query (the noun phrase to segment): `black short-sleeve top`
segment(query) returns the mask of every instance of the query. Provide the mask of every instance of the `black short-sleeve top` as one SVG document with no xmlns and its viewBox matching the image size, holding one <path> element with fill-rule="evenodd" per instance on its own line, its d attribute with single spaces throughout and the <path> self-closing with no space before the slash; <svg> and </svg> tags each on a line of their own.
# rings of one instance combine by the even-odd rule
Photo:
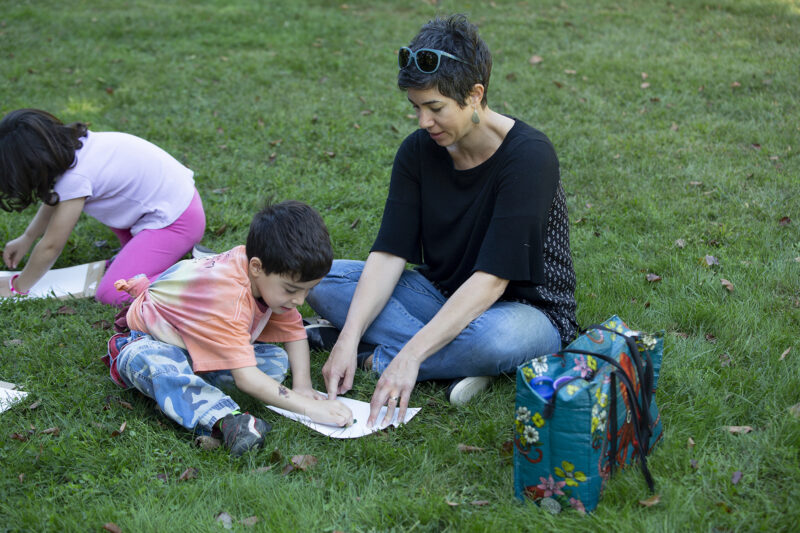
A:
<svg viewBox="0 0 800 533">
<path fill-rule="evenodd" d="M 544 134 L 516 119 L 514 124 L 495 153 L 482 164 L 468 170 L 456 170 L 447 149 L 436 144 L 425 130 L 417 130 L 405 139 L 395 157 L 388 196 L 380 229 L 372 250 L 390 253 L 417 265 L 420 272 L 433 282 L 448 296 L 476 271 L 483 271 L 510 281 L 502 299 L 522 301 L 543 310 L 559 331 L 563 342 L 571 341 L 577 329 L 574 294 L 575 277 L 569 244 L 568 218 L 565 198 L 560 179 L 559 163 L 551 142 Z"/>
</svg>

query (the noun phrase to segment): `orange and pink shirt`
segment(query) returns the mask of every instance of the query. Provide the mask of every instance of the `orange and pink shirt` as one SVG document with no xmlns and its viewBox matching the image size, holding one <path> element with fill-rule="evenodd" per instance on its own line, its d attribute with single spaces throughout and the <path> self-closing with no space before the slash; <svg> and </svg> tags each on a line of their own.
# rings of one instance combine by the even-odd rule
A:
<svg viewBox="0 0 800 533">
<path fill-rule="evenodd" d="M 306 334 L 300 313 L 295 309 L 282 314 L 273 314 L 267 306 L 253 297 L 250 280 L 247 272 L 248 260 L 243 244 L 221 254 L 205 258 L 180 261 L 149 285 L 145 277 L 118 281 L 115 286 L 136 296 L 126 316 L 130 329 L 145 332 L 157 340 L 184 348 L 189 352 L 194 372 L 203 372 L 241 368 L 257 365 L 252 342 L 288 342 L 305 339 Z"/>
</svg>

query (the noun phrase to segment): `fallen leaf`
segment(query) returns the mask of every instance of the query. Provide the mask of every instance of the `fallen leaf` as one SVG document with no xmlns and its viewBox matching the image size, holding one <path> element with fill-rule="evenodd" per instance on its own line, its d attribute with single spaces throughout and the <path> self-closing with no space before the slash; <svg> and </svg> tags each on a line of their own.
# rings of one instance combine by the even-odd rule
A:
<svg viewBox="0 0 800 533">
<path fill-rule="evenodd" d="M 490 504 L 490 502 L 486 500 L 477 500 L 470 502 L 471 505 L 476 506 L 485 506 Z"/>
<path fill-rule="evenodd" d="M 578 72 L 576 70 L 570 69 L 565 69 L 564 72 L 565 74 L 570 75 L 574 75 Z"/>
<path fill-rule="evenodd" d="M 783 216 L 779 221 L 779 225 L 782 226 L 787 226 L 791 223 L 791 219 L 787 216 Z"/>
<path fill-rule="evenodd" d="M 91 324 L 94 329 L 101 329 L 105 330 L 113 328 L 112 327 L 112 325 L 108 320 L 102 319 Z"/>
<path fill-rule="evenodd" d="M 33 410 L 37 408 L 41 405 L 41 400 L 37 400 L 37 401 L 31 404 L 28 408 L 29 410 Z"/>
<path fill-rule="evenodd" d="M 115 430 L 111 433 L 110 437 L 116 437 L 120 435 L 125 431 L 127 423 L 125 420 L 120 427 L 119 430 Z"/>
<path fill-rule="evenodd" d="M 687 442 L 687 446 L 690 450 L 691 449 L 695 446 L 695 442 L 692 437 L 689 437 Z"/>
<path fill-rule="evenodd" d="M 756 150 L 760 150 L 761 149 L 761 145 L 758 143 L 753 143 L 752 142 L 751 147 Z"/>
<path fill-rule="evenodd" d="M 789 410 L 790 414 L 796 418 L 800 418 L 800 403 L 799 403 L 789 408 Z"/>
<path fill-rule="evenodd" d="M 465 444 L 459 443 L 456 449 L 460 452 L 465 453 L 480 452 L 484 451 L 484 448 L 479 447 Z"/>
<path fill-rule="evenodd" d="M 451 507 L 455 507 L 459 506 L 459 503 L 446 500 L 446 504 Z"/>
<path fill-rule="evenodd" d="M 330 151 L 326 151 L 325 153 L 328 157 L 333 158 L 336 156 L 335 152 Z"/>
<path fill-rule="evenodd" d="M 649 282 L 660 282 L 662 279 L 662 277 L 656 274 L 652 273 L 648 273 L 646 276 L 646 280 Z"/>
<path fill-rule="evenodd" d="M 45 429 L 41 432 L 44 434 L 50 434 L 54 436 L 58 436 L 61 430 L 57 427 L 52 427 L 50 428 Z"/>
<path fill-rule="evenodd" d="M 648 78 L 648 74 L 646 72 L 642 72 L 641 74 L 642 80 L 646 80 Z"/>
<path fill-rule="evenodd" d="M 284 476 L 288 475 L 290 473 L 294 470 L 295 470 L 294 466 L 290 463 L 289 463 L 284 466 L 284 467 L 281 472 L 281 475 Z"/>
<path fill-rule="evenodd" d="M 719 265 L 719 262 L 717 258 L 711 255 L 705 255 L 702 261 L 707 266 Z"/>
<path fill-rule="evenodd" d="M 732 476 L 731 480 L 732 484 L 736 485 L 741 480 L 742 476 L 743 475 L 741 471 L 735 471 Z"/>
<path fill-rule="evenodd" d="M 281 139 L 278 139 L 270 141 L 269 144 L 272 146 L 276 146 L 280 145 L 283 141 L 282 137 Z"/>
<path fill-rule="evenodd" d="M 696 459 L 691 459 L 690 462 L 691 467 L 694 469 L 698 469 L 698 463 Z"/>
<path fill-rule="evenodd" d="M 790 352 L 792 348 L 793 347 L 789 347 L 783 352 L 779 358 L 779 361 L 781 361 L 785 359 L 785 358 Z"/>
<path fill-rule="evenodd" d="M 273 465 L 266 465 L 268 466 L 263 466 L 256 468 L 251 471 L 254 473 L 265 473 L 269 471 L 271 471 Z"/>
<path fill-rule="evenodd" d="M 76 314 L 76 310 L 69 306 L 65 305 L 60 307 L 56 310 L 56 314 L 67 315 L 74 315 Z"/>
<path fill-rule="evenodd" d="M 3 345 L 7 347 L 12 346 L 16 346 L 21 345 L 23 344 L 23 340 L 19 339 L 12 339 L 8 340 L 5 340 Z"/>
<path fill-rule="evenodd" d="M 226 231 L 228 227 L 227 223 L 223 223 L 220 227 L 217 228 L 214 232 L 215 235 L 219 236 L 223 235 Z"/>
<path fill-rule="evenodd" d="M 686 242 L 684 239 L 680 238 L 676 240 L 674 244 L 679 248 L 683 248 L 686 246 Z"/>
<path fill-rule="evenodd" d="M 357 228 L 360 222 L 360 220 L 361 219 L 357 218 L 350 224 L 349 228 L 352 230 Z"/>
<path fill-rule="evenodd" d="M 689 334 L 687 333 L 679 331 L 674 333 L 676 336 L 684 339 L 688 339 L 689 338 Z"/>
<path fill-rule="evenodd" d="M 670 130 L 673 131 L 678 131 L 679 129 L 679 125 L 678 127 L 677 123 L 673 122 L 671 125 Z"/>
<path fill-rule="evenodd" d="M 232 529 L 233 525 L 233 519 L 227 512 L 222 512 L 215 517 L 216 521 L 220 523 L 225 529 Z"/>
<path fill-rule="evenodd" d="M 557 86 L 555 87 L 559 88 L 559 89 L 563 87 L 563 84 L 560 82 L 556 80 L 553 80 L 553 83 Z"/>
<path fill-rule="evenodd" d="M 705 335 L 705 339 L 709 342 L 713 344 L 714 344 L 718 341 L 717 340 L 716 336 L 710 333 L 708 333 Z"/>
<path fill-rule="evenodd" d="M 122 533 L 122 529 L 119 526 L 112 522 L 108 522 L 103 525 L 103 529 L 112 533 Z"/>
<path fill-rule="evenodd" d="M 745 434 L 754 430 L 751 426 L 725 426 L 725 429 L 732 434 Z"/>
<path fill-rule="evenodd" d="M 17 440 L 23 442 L 27 441 L 28 437 L 26 435 L 19 433 L 15 432 L 10 435 L 11 440 Z"/>
<path fill-rule="evenodd" d="M 195 479 L 198 474 L 198 470 L 192 467 L 187 467 L 177 480 L 179 482 L 187 481 L 191 479 Z"/>
<path fill-rule="evenodd" d="M 20 473 L 18 476 L 18 479 L 20 483 L 23 483 L 24 481 L 25 475 L 24 473 Z"/>
<path fill-rule="evenodd" d="M 160 473 L 156 475 L 156 479 L 157 479 L 165 484 L 169 483 L 168 482 L 168 477 L 167 475 L 163 473 Z"/>
<path fill-rule="evenodd" d="M 737 81 L 735 81 L 731 83 L 731 87 L 734 88 L 736 88 L 741 87 L 741 83 Z"/>
<path fill-rule="evenodd" d="M 650 83 L 649 82 L 645 82 L 640 85 L 641 90 L 642 89 L 646 89 L 650 87 Z"/>
<path fill-rule="evenodd" d="M 241 524 L 247 527 L 251 527 L 257 524 L 259 520 L 257 516 L 251 516 L 246 518 L 245 518 L 240 521 Z"/>
<path fill-rule="evenodd" d="M 645 500 L 641 500 L 640 499 L 639 504 L 646 507 L 651 507 L 659 503 L 660 503 L 660 494 L 656 494 Z"/>
<path fill-rule="evenodd" d="M 296 468 L 304 471 L 315 466 L 318 462 L 318 460 L 315 456 L 311 455 L 294 455 L 291 460 L 291 464 Z"/>
<path fill-rule="evenodd" d="M 542 57 L 537 55 L 534 55 L 530 57 L 529 62 L 531 65 L 537 65 L 542 63 L 543 62 L 543 58 Z"/>
<path fill-rule="evenodd" d="M 733 292 L 734 290 L 734 286 L 729 280 L 722 278 L 720 280 L 723 287 L 729 291 L 729 292 Z"/>
<path fill-rule="evenodd" d="M 732 361 L 730 355 L 727 353 L 723 353 L 719 355 L 719 357 L 720 363 L 722 367 L 727 367 L 731 365 Z"/>
</svg>

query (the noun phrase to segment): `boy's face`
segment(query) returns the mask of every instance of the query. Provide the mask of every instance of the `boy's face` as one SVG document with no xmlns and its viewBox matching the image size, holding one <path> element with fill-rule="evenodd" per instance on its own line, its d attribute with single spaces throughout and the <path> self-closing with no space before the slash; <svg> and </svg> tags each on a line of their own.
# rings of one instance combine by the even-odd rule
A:
<svg viewBox="0 0 800 533">
<path fill-rule="evenodd" d="M 251 283 L 251 290 L 254 298 L 261 298 L 272 311 L 277 314 L 282 314 L 303 304 L 309 291 L 320 282 L 322 278 L 309 281 L 296 281 L 293 276 L 283 274 L 265 273 L 258 258 L 251 258 L 248 271 Z"/>
</svg>

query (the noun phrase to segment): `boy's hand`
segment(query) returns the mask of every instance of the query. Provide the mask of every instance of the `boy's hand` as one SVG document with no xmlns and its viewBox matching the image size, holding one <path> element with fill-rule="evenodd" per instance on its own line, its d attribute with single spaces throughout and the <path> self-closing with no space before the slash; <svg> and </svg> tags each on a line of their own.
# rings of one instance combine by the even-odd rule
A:
<svg viewBox="0 0 800 533">
<path fill-rule="evenodd" d="M 353 418 L 352 411 L 344 404 L 335 400 L 323 400 L 313 402 L 309 407 L 308 411 L 304 413 L 316 422 L 340 426 L 350 426 L 353 422 Z"/>
</svg>

